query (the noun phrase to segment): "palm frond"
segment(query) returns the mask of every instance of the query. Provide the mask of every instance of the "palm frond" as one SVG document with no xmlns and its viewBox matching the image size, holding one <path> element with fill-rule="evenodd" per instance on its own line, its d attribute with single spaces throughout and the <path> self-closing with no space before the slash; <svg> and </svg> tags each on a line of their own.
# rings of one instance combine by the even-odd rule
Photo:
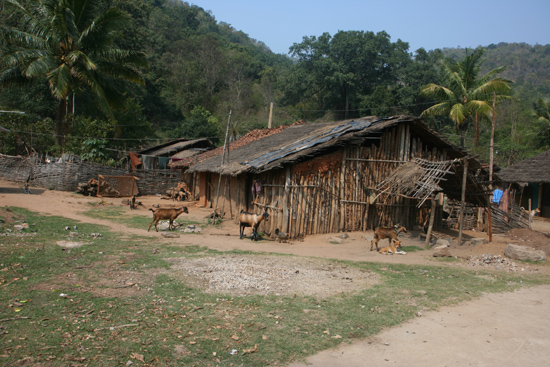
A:
<svg viewBox="0 0 550 367">
<path fill-rule="evenodd" d="M 424 116 L 437 116 L 444 115 L 448 114 L 451 108 L 452 104 L 448 102 L 442 102 L 428 108 L 423 111 L 421 115 Z"/>
<path fill-rule="evenodd" d="M 47 76 L 51 91 L 55 98 L 59 100 L 65 99 L 66 97 L 70 95 L 72 83 L 71 73 L 69 68 L 64 63 L 57 68 L 49 72 Z"/>
<path fill-rule="evenodd" d="M 431 97 L 438 101 L 449 101 L 455 99 L 455 95 L 453 91 L 446 87 L 432 83 L 427 85 L 421 89 L 421 94 L 428 97 Z"/>
<path fill-rule="evenodd" d="M 449 118 L 459 127 L 463 124 L 465 120 L 467 115 L 468 115 L 466 106 L 462 104 L 458 103 L 455 103 L 451 108 L 449 114 Z"/>
</svg>

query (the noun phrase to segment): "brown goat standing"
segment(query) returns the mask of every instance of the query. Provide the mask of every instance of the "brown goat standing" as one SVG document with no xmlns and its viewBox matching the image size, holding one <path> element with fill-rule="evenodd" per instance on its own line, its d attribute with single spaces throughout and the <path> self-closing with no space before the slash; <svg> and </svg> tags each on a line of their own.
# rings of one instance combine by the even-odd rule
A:
<svg viewBox="0 0 550 367">
<path fill-rule="evenodd" d="M 244 227 L 252 227 L 251 239 L 257 241 L 258 237 L 258 233 L 257 230 L 261 222 L 265 220 L 267 222 L 269 219 L 269 214 L 265 211 L 261 215 L 245 212 L 242 209 L 239 216 L 240 232 L 240 239 L 242 239 L 244 235 Z"/>
<path fill-rule="evenodd" d="M 397 226 L 388 228 L 386 227 L 379 227 L 375 229 L 373 241 L 372 239 L 371 243 L 371 247 L 370 251 L 372 251 L 375 244 L 376 246 L 376 250 L 379 251 L 378 242 L 383 239 L 388 238 L 389 243 L 390 247 L 392 245 L 392 241 L 396 241 L 398 236 L 402 232 L 407 232 L 406 227 L 397 225 Z"/>
<path fill-rule="evenodd" d="M 174 226 L 173 225 L 174 220 L 181 214 L 185 212 L 185 213 L 189 214 L 188 207 L 184 206 L 178 209 L 172 208 L 168 208 L 150 209 L 153 213 L 153 219 L 149 226 L 148 231 L 149 231 L 154 222 L 155 229 L 158 233 L 157 223 L 158 225 L 159 220 L 169 220 L 169 230 L 173 230 Z"/>
</svg>

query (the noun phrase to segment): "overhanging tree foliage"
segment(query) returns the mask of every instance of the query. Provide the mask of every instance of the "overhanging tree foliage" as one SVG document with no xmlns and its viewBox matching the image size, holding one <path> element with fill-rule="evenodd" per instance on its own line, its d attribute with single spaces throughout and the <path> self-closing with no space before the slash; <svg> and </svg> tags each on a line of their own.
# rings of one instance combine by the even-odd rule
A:
<svg viewBox="0 0 550 367">
<path fill-rule="evenodd" d="M 20 28 L 4 28 L 4 51 L 0 60 L 0 83 L 5 83 L 36 78 L 47 81 L 51 93 L 59 102 L 59 108 L 56 119 L 56 137 L 58 144 L 62 145 L 65 132 L 64 122 L 69 109 L 75 112 L 74 96 L 86 91 L 93 95 L 98 106 L 108 118 L 114 119 L 113 108 L 122 104 L 121 91 L 117 90 L 114 80 L 119 79 L 139 83 L 144 83 L 139 69 L 146 66 L 145 54 L 141 52 L 125 50 L 115 47 L 114 40 L 128 23 L 129 19 L 126 14 L 115 8 L 104 8 L 105 2 L 98 0 L 42 0 L 25 4 L 15 0 L 6 0 L 6 8 L 13 12 L 12 17 L 19 17 L 18 23 Z"/>
</svg>

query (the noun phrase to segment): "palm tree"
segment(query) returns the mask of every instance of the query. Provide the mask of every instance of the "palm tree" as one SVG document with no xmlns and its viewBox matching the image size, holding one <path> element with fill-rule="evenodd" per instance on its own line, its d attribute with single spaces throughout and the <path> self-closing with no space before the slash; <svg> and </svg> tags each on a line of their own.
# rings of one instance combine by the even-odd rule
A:
<svg viewBox="0 0 550 367">
<path fill-rule="evenodd" d="M 534 105 L 532 115 L 535 119 L 536 118 L 538 137 L 541 140 L 542 146 L 547 147 L 550 143 L 550 97 L 544 98 L 539 98 Z"/>
<path fill-rule="evenodd" d="M 91 92 L 100 108 L 108 118 L 114 119 L 113 108 L 120 103 L 122 94 L 114 86 L 114 80 L 119 79 L 143 84 L 143 79 L 139 69 L 146 66 L 145 53 L 123 50 L 114 46 L 114 39 L 128 23 L 130 18 L 117 8 L 103 9 L 101 0 L 40 0 L 26 3 L 28 7 L 16 0 L 6 0 L 6 6 L 10 6 L 21 29 L 10 28 L 4 29 L 5 41 L 5 51 L 0 58 L 0 84 L 22 79 L 45 78 L 52 94 L 60 103 L 56 121 L 56 141 L 63 146 L 64 122 L 70 97 L 85 90 Z"/>
<path fill-rule="evenodd" d="M 431 116 L 442 115 L 447 116 L 455 123 L 455 127 L 461 131 L 461 146 L 464 147 L 464 137 L 468 122 L 473 119 L 476 125 L 475 129 L 476 133 L 475 142 L 477 147 L 479 136 L 479 129 L 478 124 L 480 119 L 488 119 L 493 112 L 492 103 L 493 93 L 497 94 L 497 100 L 508 98 L 511 90 L 510 81 L 496 76 L 504 71 L 505 67 L 498 67 L 479 77 L 481 66 L 486 59 L 482 59 L 484 49 L 479 48 L 469 55 L 466 49 L 466 57 L 455 64 L 448 61 L 442 62 L 442 70 L 446 86 L 431 83 L 421 89 L 421 94 L 434 99 L 438 102 L 422 112 L 422 116 Z"/>
</svg>

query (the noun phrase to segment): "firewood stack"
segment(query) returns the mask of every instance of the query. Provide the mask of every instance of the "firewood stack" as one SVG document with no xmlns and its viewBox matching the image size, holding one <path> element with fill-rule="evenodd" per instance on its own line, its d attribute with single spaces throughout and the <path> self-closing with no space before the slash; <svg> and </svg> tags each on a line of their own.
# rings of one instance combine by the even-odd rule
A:
<svg viewBox="0 0 550 367">
<path fill-rule="evenodd" d="M 86 182 L 80 183 L 78 185 L 77 192 L 82 194 L 86 196 L 93 196 L 97 195 L 98 181 L 92 178 Z"/>
</svg>

